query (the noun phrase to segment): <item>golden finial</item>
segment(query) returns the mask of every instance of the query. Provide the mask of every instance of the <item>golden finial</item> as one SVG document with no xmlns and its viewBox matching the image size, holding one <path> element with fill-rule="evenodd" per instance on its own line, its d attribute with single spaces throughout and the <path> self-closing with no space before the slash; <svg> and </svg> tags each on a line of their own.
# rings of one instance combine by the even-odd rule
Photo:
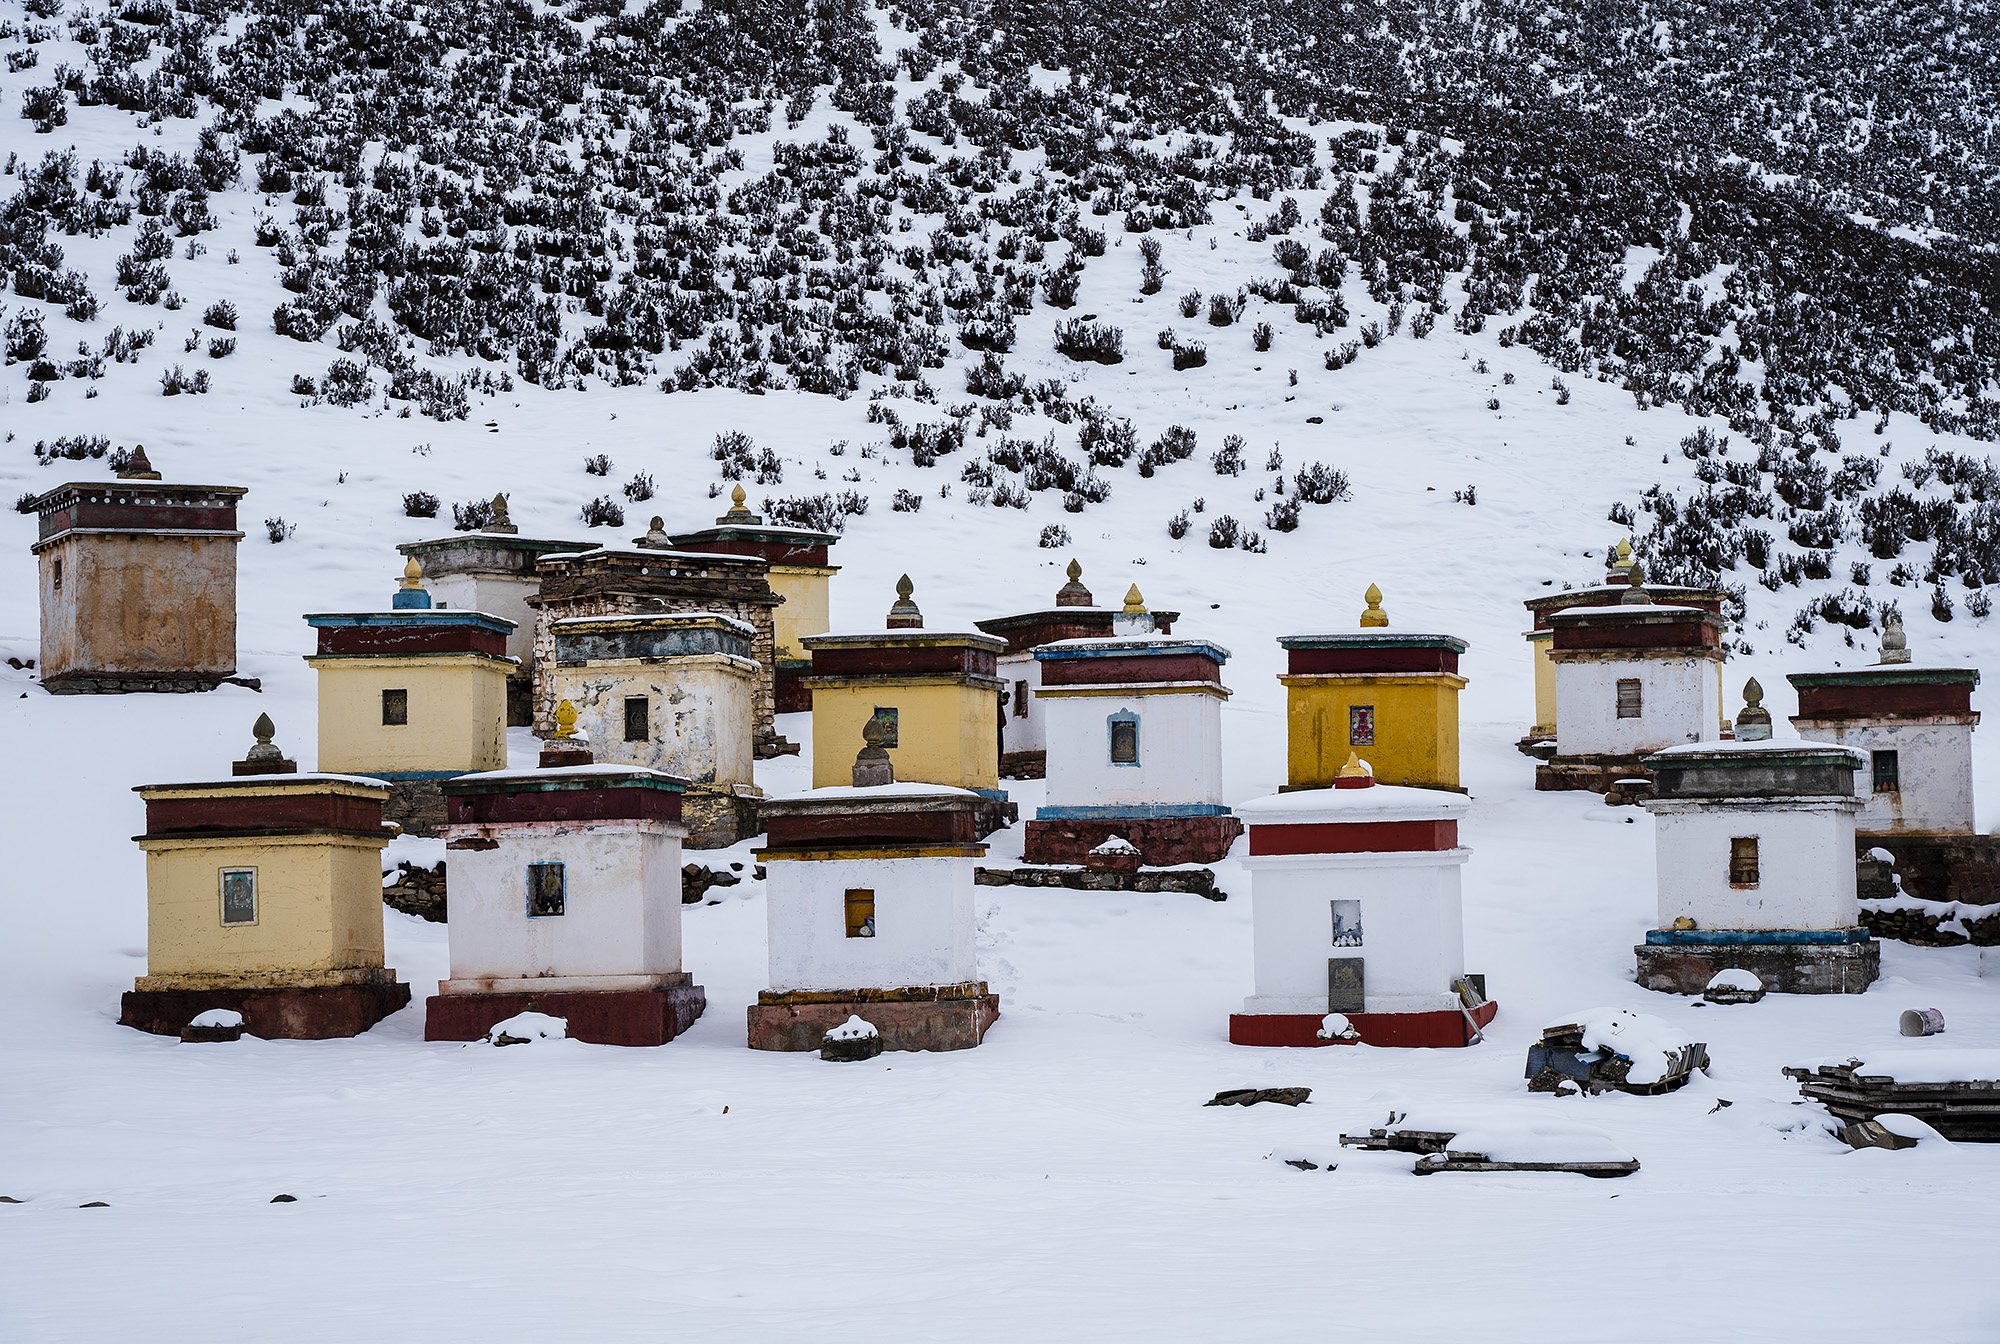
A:
<svg viewBox="0 0 2000 1344">
<path fill-rule="evenodd" d="M 746 492 L 743 486 L 739 483 L 732 488 L 730 496 L 731 502 L 730 513 L 748 513 L 746 502 Z"/>
<path fill-rule="evenodd" d="M 1069 581 L 1074 582 L 1079 581 L 1082 571 L 1080 563 L 1074 557 L 1069 563 L 1066 569 L 1066 574 Z"/>
<path fill-rule="evenodd" d="M 1630 564 L 1632 555 L 1632 549 L 1629 538 L 1623 538 L 1618 543 L 1616 548 L 1618 565 L 1622 567 Z"/>
<path fill-rule="evenodd" d="M 404 576 L 401 586 L 402 590 L 411 590 L 420 589 L 422 585 L 423 570 L 417 558 L 413 554 L 408 560 L 404 568 Z"/>
<path fill-rule="evenodd" d="M 1124 600 L 1122 614 L 1131 615 L 1142 615 L 1147 613 L 1140 591 L 1135 583 L 1130 586 Z"/>
<path fill-rule="evenodd" d="M 1386 627 L 1390 624 L 1388 616 L 1381 606 L 1382 594 L 1378 586 L 1371 583 L 1363 596 L 1368 605 L 1360 617 L 1359 625 L 1363 628 Z"/>
<path fill-rule="evenodd" d="M 1370 776 L 1370 771 L 1360 760 L 1357 753 L 1351 750 L 1347 761 L 1340 769 L 1338 773 L 1340 778 L 1358 778 Z"/>
<path fill-rule="evenodd" d="M 895 589 L 899 600 L 908 601 L 913 595 L 914 587 L 910 578 L 906 573 L 899 577 Z"/>
<path fill-rule="evenodd" d="M 556 726 L 555 739 L 567 741 L 573 737 L 578 713 L 571 701 L 563 699 L 556 708 L 554 715 Z"/>
</svg>

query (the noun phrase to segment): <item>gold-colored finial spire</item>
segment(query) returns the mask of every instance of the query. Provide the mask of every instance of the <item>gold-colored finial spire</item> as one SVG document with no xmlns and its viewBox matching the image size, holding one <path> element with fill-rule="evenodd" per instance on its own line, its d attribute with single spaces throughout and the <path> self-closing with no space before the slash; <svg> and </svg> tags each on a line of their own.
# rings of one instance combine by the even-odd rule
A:
<svg viewBox="0 0 2000 1344">
<path fill-rule="evenodd" d="M 914 589 L 913 582 L 906 573 L 899 577 L 895 587 L 899 600 L 907 601 L 912 597 Z"/>
<path fill-rule="evenodd" d="M 739 483 L 730 490 L 731 506 L 729 512 L 734 513 L 741 513 L 748 512 L 746 501 L 746 492 L 743 486 Z"/>
<path fill-rule="evenodd" d="M 1361 628 L 1386 627 L 1390 624 L 1387 613 L 1381 608 L 1382 594 L 1378 586 L 1371 583 L 1364 594 L 1367 606 L 1360 618 L 1359 624 Z"/>
<path fill-rule="evenodd" d="M 1082 567 L 1076 559 L 1072 558 L 1066 569 L 1067 578 L 1072 582 L 1078 581 L 1081 577 Z"/>
<path fill-rule="evenodd" d="M 556 708 L 554 716 L 556 726 L 555 739 L 566 741 L 574 737 L 578 713 L 571 701 L 563 699 Z"/>
<path fill-rule="evenodd" d="M 1141 592 L 1135 583 L 1129 587 L 1124 599 L 1122 614 L 1133 615 L 1141 615 L 1146 614 L 1146 610 Z"/>
<path fill-rule="evenodd" d="M 421 588 L 423 573 L 422 567 L 418 559 L 413 554 L 408 560 L 404 568 L 401 588 L 405 590 L 413 590 Z"/>
<path fill-rule="evenodd" d="M 1348 759 L 1338 772 L 1339 777 L 1346 778 L 1368 777 L 1370 773 L 1368 769 L 1360 760 L 1357 752 L 1351 750 Z"/>
</svg>

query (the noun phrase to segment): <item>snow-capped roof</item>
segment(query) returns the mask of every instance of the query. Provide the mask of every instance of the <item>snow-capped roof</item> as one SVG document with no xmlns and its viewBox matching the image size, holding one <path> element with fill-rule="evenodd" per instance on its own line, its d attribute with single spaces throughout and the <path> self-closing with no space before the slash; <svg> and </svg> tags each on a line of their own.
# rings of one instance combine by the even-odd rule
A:
<svg viewBox="0 0 2000 1344">
<path fill-rule="evenodd" d="M 770 803 L 853 801 L 878 801 L 895 799 L 938 798 L 980 799 L 984 796 L 971 789 L 915 782 L 898 782 L 884 785 L 866 786 L 845 785 L 824 787 L 769 798 Z"/>
<path fill-rule="evenodd" d="M 1454 792 L 1406 786 L 1376 784 L 1368 787 L 1303 789 L 1269 795 L 1236 805 L 1235 812 L 1249 824 L 1281 825 L 1420 820 L 1455 820 L 1469 814 L 1470 798 Z"/>
</svg>

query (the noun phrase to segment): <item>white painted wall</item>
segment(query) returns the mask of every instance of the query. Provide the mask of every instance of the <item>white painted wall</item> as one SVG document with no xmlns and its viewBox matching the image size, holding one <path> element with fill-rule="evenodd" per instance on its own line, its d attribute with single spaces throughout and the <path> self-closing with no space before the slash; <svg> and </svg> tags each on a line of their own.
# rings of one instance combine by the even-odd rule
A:
<svg viewBox="0 0 2000 1344">
<path fill-rule="evenodd" d="M 1856 825 L 1862 833 L 1972 834 L 1975 830 L 1972 767 L 1972 723 L 1924 722 L 1837 723 L 1796 718 L 1792 721 L 1803 739 L 1842 744 L 1865 751 L 1896 750 L 1901 784 L 1899 791 L 1872 792 L 1872 766 L 1856 773 L 1856 788 L 1865 803 Z"/>
<path fill-rule="evenodd" d="M 436 605 L 443 605 L 452 610 L 473 610 L 516 622 L 514 631 L 507 637 L 507 655 L 520 659 L 523 670 L 532 670 L 534 662 L 534 641 L 537 613 L 527 605 L 526 598 L 539 593 L 539 578 L 501 575 L 453 574 L 433 578 L 427 575 L 422 583 Z"/>
<path fill-rule="evenodd" d="M 1714 660 L 1697 658 L 1635 658 L 1556 663 L 1555 668 L 1557 700 L 1557 752 L 1558 756 L 1644 753 L 1717 737 L 1720 714 L 1719 689 Z M 1642 682 L 1640 718 L 1617 718 L 1617 681 L 1634 677 Z"/>
<path fill-rule="evenodd" d="M 1076 696 L 1066 687 L 1037 701 L 1048 727 L 1046 804 L 1053 806 L 1104 806 L 1122 804 L 1218 804 L 1222 803 L 1221 698 L 1208 693 L 1130 694 L 1120 690 Z M 1139 716 L 1139 765 L 1115 765 L 1110 762 L 1109 716 L 1126 711 Z"/>
<path fill-rule="evenodd" d="M 1247 1014 L 1326 1013 L 1329 957 L 1363 957 L 1367 1013 L 1406 1013 L 1455 1009 L 1460 1002 L 1451 982 L 1464 974 L 1460 869 L 1472 851 L 1462 848 L 1430 852 L 1255 856 L 1241 860 L 1252 875 L 1255 994 L 1243 1002 Z M 1362 946 L 1332 946 L 1332 900 L 1359 899 L 1362 906 Z"/>
<path fill-rule="evenodd" d="M 997 661 L 996 675 L 1005 680 L 1011 696 L 1019 683 L 1025 681 L 1028 687 L 1025 719 L 1020 715 L 1021 705 L 1017 697 L 1009 700 L 1002 732 L 1002 752 L 1045 751 L 1047 739 L 1045 707 L 1037 696 L 1042 684 L 1040 664 L 1030 652 L 1002 655 Z"/>
<path fill-rule="evenodd" d="M 451 978 L 440 985 L 444 993 L 514 990 L 598 990 L 652 988 L 681 968 L 681 826 L 675 823 L 630 821 L 578 823 L 552 821 L 492 827 L 449 825 L 440 829 L 447 838 L 485 834 L 499 841 L 496 848 L 451 850 L 448 934 Z M 527 917 L 527 864 L 558 861 L 565 865 L 566 907 L 563 916 Z"/>
<path fill-rule="evenodd" d="M 651 661 L 619 659 L 574 666 L 553 665 L 549 679 L 558 700 L 568 698 L 578 711 L 577 728 L 587 739 L 597 762 L 639 765 L 702 783 L 752 785 L 754 760 L 754 700 L 760 671 L 756 662 L 726 654 L 705 654 Z M 624 699 L 638 696 L 650 698 L 649 741 L 625 742 Z"/>
<path fill-rule="evenodd" d="M 1655 816 L 1659 929 L 1670 929 L 1677 918 L 1692 918 L 1700 930 L 1831 930 L 1858 925 L 1854 836 L 1858 798 L 1781 804 L 1764 801 L 1650 801 L 1644 804 Z M 1732 837 L 1759 838 L 1759 882 L 1754 889 L 1733 889 L 1728 878 Z"/>
<path fill-rule="evenodd" d="M 885 989 L 977 981 L 973 905 L 975 860 L 969 857 L 831 860 L 768 860 L 765 885 L 768 925 L 769 989 L 780 990 Z M 845 893 L 850 887 L 875 891 L 876 937 L 848 938 L 845 932 Z"/>
</svg>

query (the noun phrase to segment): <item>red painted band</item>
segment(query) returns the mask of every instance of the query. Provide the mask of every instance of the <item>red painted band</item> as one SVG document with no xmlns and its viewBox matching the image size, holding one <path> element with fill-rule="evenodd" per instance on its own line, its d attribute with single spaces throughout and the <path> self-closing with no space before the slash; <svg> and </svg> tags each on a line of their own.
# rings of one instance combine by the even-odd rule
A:
<svg viewBox="0 0 2000 1344">
<path fill-rule="evenodd" d="M 1333 854 L 1377 852 L 1422 852 L 1450 850 L 1458 847 L 1457 820 L 1412 820 L 1340 823 L 1269 824 L 1252 822 L 1249 829 L 1250 855 Z"/>
<path fill-rule="evenodd" d="M 1288 650 L 1287 675 L 1366 672 L 1412 674 L 1435 673 L 1457 674 L 1458 654 L 1449 648 L 1383 646 L 1350 648 L 1300 648 Z"/>
<path fill-rule="evenodd" d="M 322 655 L 358 655 L 417 656 L 448 653 L 475 652 L 498 656 L 506 656 L 506 636 L 494 631 L 470 625 L 438 625 L 415 624 L 406 626 L 364 626 L 322 627 L 318 629 L 318 653 Z"/>
<path fill-rule="evenodd" d="M 146 802 L 147 837 L 166 837 L 185 832 L 225 830 L 260 831 L 278 829 L 319 828 L 373 834 L 380 832 L 382 821 L 381 800 L 333 793 L 288 790 L 270 795 L 242 795 L 199 798 L 161 798 Z"/>
<path fill-rule="evenodd" d="M 1910 716 L 1971 713 L 1971 682 L 1907 682 L 1879 685 L 1835 685 L 1798 688 L 1799 718 L 1862 718 L 1896 715 Z"/>
<path fill-rule="evenodd" d="M 525 787 L 521 792 L 447 795 L 448 820 L 452 823 L 496 823 L 562 821 L 680 820 L 683 812 L 680 793 L 661 789 L 532 790 Z"/>
<path fill-rule="evenodd" d="M 1142 684 L 1195 681 L 1220 684 L 1220 666 L 1213 659 L 1197 654 L 1147 655 L 1136 653 L 1128 656 L 1051 659 L 1041 659 L 1042 678 L 1044 686 Z"/>
</svg>

